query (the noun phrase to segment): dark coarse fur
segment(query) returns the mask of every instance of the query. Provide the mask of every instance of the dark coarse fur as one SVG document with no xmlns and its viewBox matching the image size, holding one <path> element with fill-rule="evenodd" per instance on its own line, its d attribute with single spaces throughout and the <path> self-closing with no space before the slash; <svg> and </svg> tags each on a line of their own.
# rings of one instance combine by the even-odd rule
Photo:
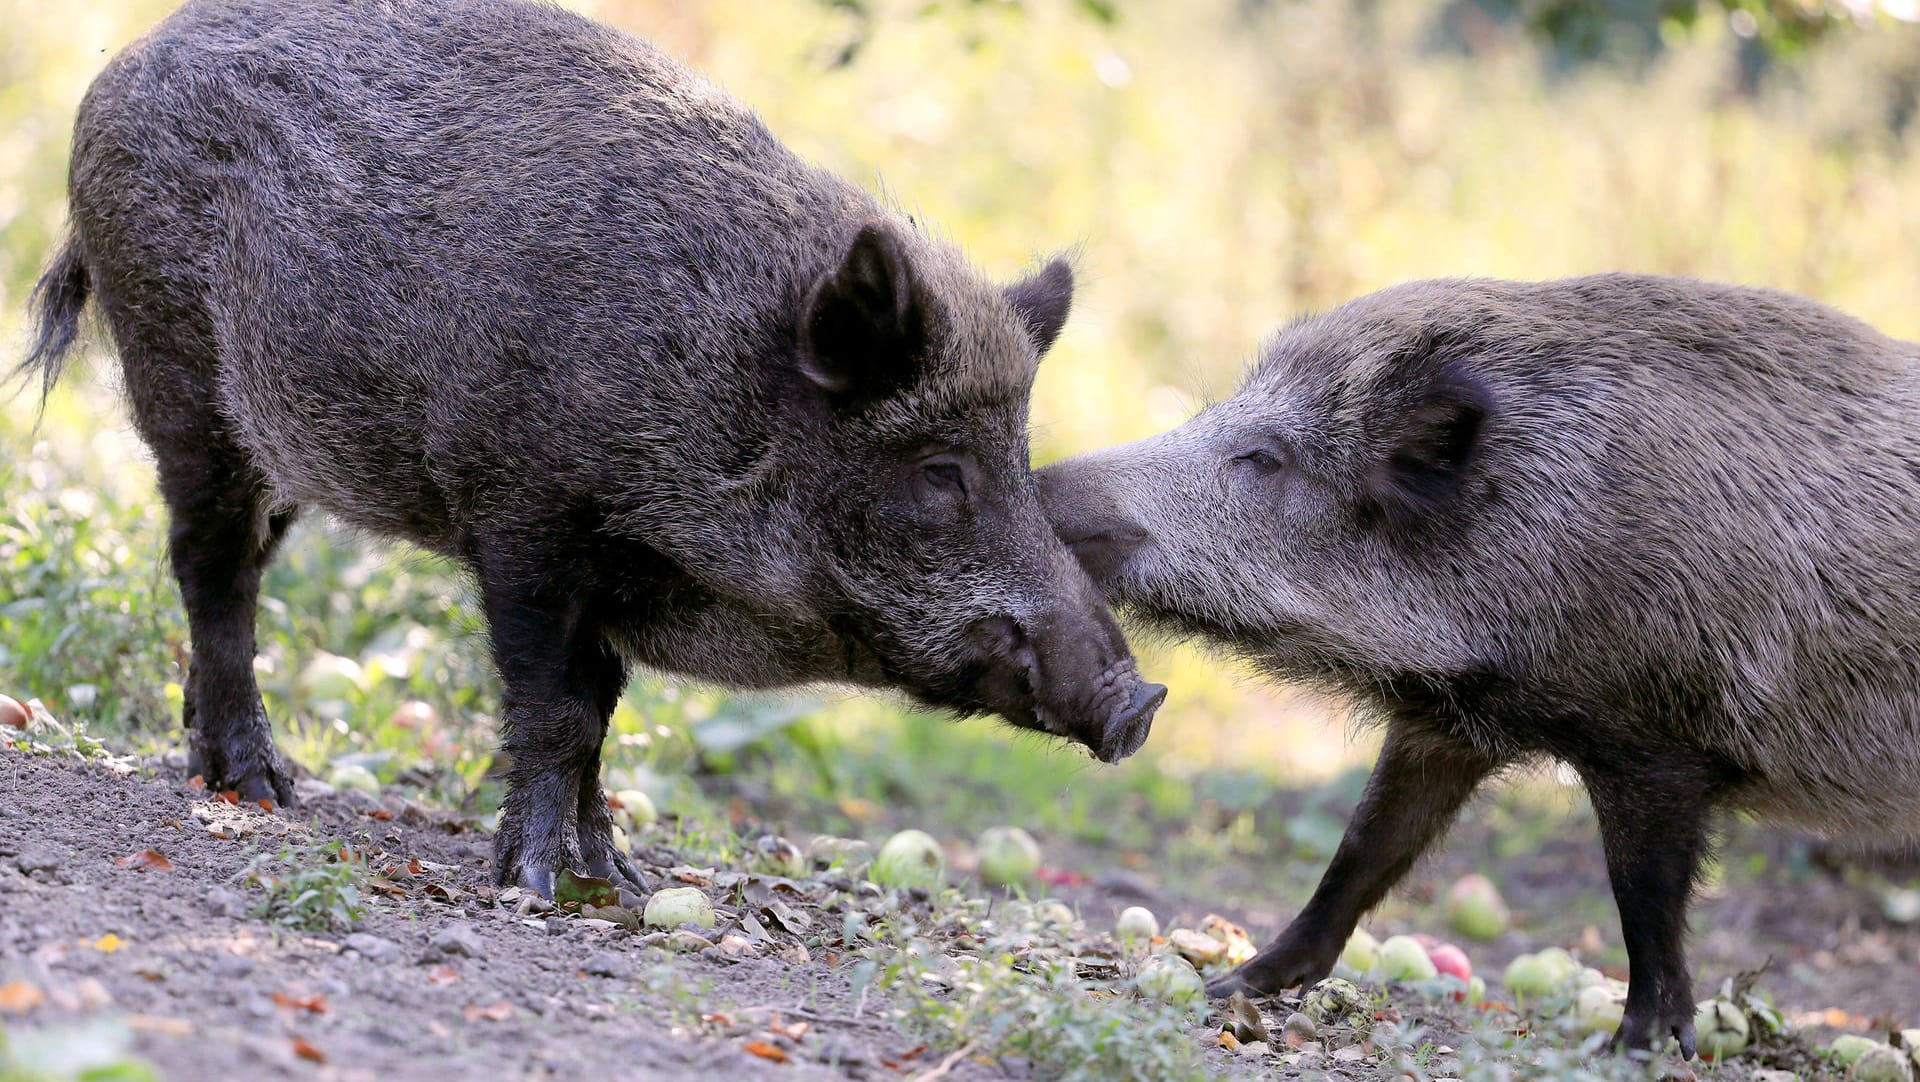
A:
<svg viewBox="0 0 1920 1082">
<path fill-rule="evenodd" d="M 28 363 L 52 384 L 91 291 L 117 346 L 137 427 L 155 452 L 194 649 L 185 708 L 197 770 L 249 796 L 289 796 L 252 677 L 254 603 L 261 569 L 296 512 L 306 506 L 461 561 L 477 574 L 506 695 L 506 746 L 514 764 L 496 852 L 500 876 L 546 891 L 561 867 L 632 876 L 613 847 L 597 766 L 607 716 L 636 662 L 749 687 L 821 680 L 894 687 L 959 713 L 994 712 L 1119 758 L 1139 745 L 1161 689 L 1143 683 L 1096 590 L 1047 526 L 1027 470 L 1026 405 L 1036 362 L 1064 323 L 1073 283 L 1062 262 L 1002 290 L 870 196 L 786 152 L 745 108 L 647 45 L 557 8 L 512 0 L 194 0 L 113 60 L 90 88 L 76 125 L 71 177 L 72 235 L 39 285 L 39 341 Z"/>
<path fill-rule="evenodd" d="M 1683 950 L 1685 906 L 1714 808 L 1737 808 L 1822 830 L 1904 840 L 1920 836 L 1920 347 L 1793 295 L 1656 277 L 1610 275 L 1536 284 L 1478 281 L 1417 282 L 1371 295 L 1278 333 L 1241 391 L 1167 434 L 1042 470 L 1042 504 L 1114 600 L 1149 622 L 1219 641 L 1282 678 L 1337 690 L 1385 720 L 1386 744 L 1367 793 L 1317 893 L 1281 938 L 1217 988 L 1273 990 L 1326 974 L 1355 923 L 1435 840 L 1482 779 L 1511 764 L 1551 756 L 1582 776 L 1597 812 L 1633 972 L 1621 1042 L 1638 1048 L 1671 1034 L 1691 1053 L 1693 1004 Z"/>
</svg>

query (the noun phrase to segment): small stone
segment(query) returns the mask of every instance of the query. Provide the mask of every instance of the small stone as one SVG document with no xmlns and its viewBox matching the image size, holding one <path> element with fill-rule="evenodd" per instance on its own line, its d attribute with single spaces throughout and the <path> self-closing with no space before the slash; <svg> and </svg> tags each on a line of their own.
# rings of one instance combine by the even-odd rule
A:
<svg viewBox="0 0 1920 1082">
<path fill-rule="evenodd" d="M 381 963 L 391 961 L 399 956 L 401 949 L 400 944 L 392 940 L 366 933 L 354 933 L 346 937 L 341 943 L 341 950 L 356 953 L 370 962 Z"/>
<path fill-rule="evenodd" d="M 438 961 L 448 957 L 484 958 L 486 952 L 483 942 L 473 929 L 465 925 L 452 925 L 441 930 L 433 935 L 428 944 L 427 961 Z"/>
<path fill-rule="evenodd" d="M 545 925 L 547 932 L 550 936 L 560 936 L 566 934 L 569 929 L 567 919 L 556 914 L 548 917 Z"/>
<path fill-rule="evenodd" d="M 209 975 L 216 979 L 225 980 L 240 980 L 250 975 L 257 966 L 252 958 L 223 951 L 214 953 L 208 965 Z"/>
<path fill-rule="evenodd" d="M 1257 1041 L 1241 1044 L 1237 1050 L 1241 1055 L 1260 1057 L 1267 1055 L 1271 1048 L 1266 1042 Z"/>
<path fill-rule="evenodd" d="M 227 918 L 238 918 L 246 915 L 249 908 L 245 899 L 235 892 L 222 887 L 215 887 L 207 892 L 205 899 L 208 910 L 213 916 Z"/>
<path fill-rule="evenodd" d="M 1318 1028 L 1315 1022 L 1304 1013 L 1294 1012 L 1287 1017 L 1282 1027 L 1284 1038 L 1290 1047 L 1298 1047 L 1304 1043 L 1318 1039 Z"/>
<path fill-rule="evenodd" d="M 61 866 L 62 856 L 52 849 L 44 846 L 22 847 L 15 859 L 15 863 L 21 873 L 30 875 L 35 872 L 49 872 L 57 870 Z"/>
<path fill-rule="evenodd" d="M 629 975 L 630 967 L 627 961 L 621 956 L 613 952 L 600 952 L 589 957 L 582 964 L 581 969 L 589 975 L 617 979 L 624 979 Z"/>
<path fill-rule="evenodd" d="M 318 778 L 304 778 L 297 781 L 294 786 L 295 802 L 303 804 L 333 796 L 336 791 L 334 786 Z"/>
<path fill-rule="evenodd" d="M 618 888 L 618 898 L 620 907 L 636 912 L 644 911 L 646 898 L 626 888 Z"/>
</svg>

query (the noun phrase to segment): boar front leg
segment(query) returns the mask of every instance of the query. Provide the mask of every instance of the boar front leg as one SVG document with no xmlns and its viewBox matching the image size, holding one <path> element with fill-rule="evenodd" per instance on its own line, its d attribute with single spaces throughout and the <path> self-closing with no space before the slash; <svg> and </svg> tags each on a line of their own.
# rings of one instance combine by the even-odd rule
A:
<svg viewBox="0 0 1920 1082">
<path fill-rule="evenodd" d="M 1695 1055 L 1694 1004 L 1684 949 L 1687 907 L 1698 867 L 1707 845 L 1707 819 L 1716 783 L 1714 767 L 1678 749 L 1665 749 L 1634 762 L 1616 750 L 1606 766 L 1581 769 L 1599 825 L 1629 961 L 1629 989 L 1623 1020 L 1613 1041 L 1614 1049 L 1649 1050 L 1655 1042 L 1675 1038 L 1684 1059 Z"/>
<path fill-rule="evenodd" d="M 618 880 L 634 889 L 645 890 L 640 874 L 612 845 L 611 824 L 598 778 L 599 756 L 609 717 L 629 675 L 629 667 L 608 642 L 594 608 L 604 593 L 585 585 L 571 590 L 518 560 L 513 567 L 491 567 L 481 561 L 481 580 L 495 656 L 504 691 L 502 748 L 512 760 L 494 848 L 496 881 L 520 886 L 551 898 L 558 873 L 564 869 Z"/>
<path fill-rule="evenodd" d="M 1269 994 L 1318 980 L 1328 975 L 1361 916 L 1377 904 L 1444 830 L 1481 781 L 1501 764 L 1498 760 L 1412 723 L 1397 721 L 1389 728 L 1383 751 L 1333 859 L 1309 902 L 1276 940 L 1241 967 L 1208 986 L 1208 995 L 1225 998 L 1237 992 Z"/>
</svg>

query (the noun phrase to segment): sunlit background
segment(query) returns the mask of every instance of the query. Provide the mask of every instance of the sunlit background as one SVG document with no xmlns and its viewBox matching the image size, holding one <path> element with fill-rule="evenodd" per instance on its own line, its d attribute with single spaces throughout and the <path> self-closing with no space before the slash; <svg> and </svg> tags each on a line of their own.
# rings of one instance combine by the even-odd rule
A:
<svg viewBox="0 0 1920 1082">
<path fill-rule="evenodd" d="M 657 42 L 753 105 L 789 146 L 890 198 L 965 247 L 990 274 L 1010 278 L 1055 251 L 1074 252 L 1080 286 L 1067 332 L 1041 370 L 1034 409 L 1036 462 L 1146 435 L 1179 422 L 1207 397 L 1228 394 L 1261 336 L 1286 319 L 1404 279 L 1444 275 L 1556 276 L 1619 268 L 1695 275 L 1806 292 L 1905 337 L 1920 338 L 1920 28 L 1913 0 L 1763 0 L 1735 5 L 1517 0 L 1146 0 L 670 2 L 607 0 L 575 6 Z M 620 712 L 609 769 L 652 786 L 687 816 L 732 810 L 836 830 L 907 806 L 960 826 L 1021 806 L 1044 828 L 1138 850 L 1154 842 L 1103 808 L 1197 823 L 1193 846 L 1258 844 L 1244 815 L 1271 783 L 1316 784 L 1369 757 L 1371 742 L 1326 706 L 1300 700 L 1187 647 L 1154 644 L 1147 666 L 1174 689 L 1145 753 L 1118 771 L 979 722 L 957 727 L 882 699 L 828 693 L 745 701 L 651 677 L 638 682 Z M 185 641 L 150 470 L 115 398 L 111 364 L 98 357 L 56 395 L 39 427 L 30 394 L 0 412 L 0 687 L 116 741 L 159 748 L 174 742 Z M 261 619 L 261 679 L 285 749 L 321 775 L 345 762 L 484 811 L 495 702 L 468 590 L 445 565 L 306 523 L 270 576 Z M 0 324 L 18 357 L 26 293 L 63 222 L 66 146 L 76 101 L 107 57 L 172 6 L 148 0 L 0 3 Z"/>
</svg>

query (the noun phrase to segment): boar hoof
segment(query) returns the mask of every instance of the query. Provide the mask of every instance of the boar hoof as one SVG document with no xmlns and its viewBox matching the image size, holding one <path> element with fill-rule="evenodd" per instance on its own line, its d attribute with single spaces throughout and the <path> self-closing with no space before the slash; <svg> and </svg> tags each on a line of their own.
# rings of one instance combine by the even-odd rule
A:
<svg viewBox="0 0 1920 1082">
<path fill-rule="evenodd" d="M 1235 970 L 1209 984 L 1206 991 L 1210 998 L 1229 998 L 1237 992 L 1250 996 L 1271 995 L 1289 988 L 1305 986 L 1326 976 L 1332 971 L 1332 962 L 1321 963 L 1292 956 L 1290 951 L 1279 949 L 1283 941 L 1270 944 L 1266 950 Z"/>
<path fill-rule="evenodd" d="M 1616 1053 L 1652 1051 L 1654 1034 L 1670 1035 L 1674 1038 L 1683 1061 L 1690 1060 L 1696 1057 L 1696 1033 L 1693 1019 L 1694 1011 L 1690 1006 L 1683 1010 L 1678 1008 L 1666 1012 L 1654 1011 L 1636 1012 L 1629 1007 L 1611 1043 L 1611 1050 Z"/>
<path fill-rule="evenodd" d="M 590 837 L 584 826 L 581 831 L 580 844 L 585 860 L 585 867 L 589 875 L 605 879 L 642 895 L 652 893 L 647 880 L 634 863 L 613 844 L 610 833 L 604 836 Z"/>
<path fill-rule="evenodd" d="M 207 756 L 196 746 L 190 746 L 187 763 L 188 777 L 198 776 L 203 779 L 209 792 L 236 791 L 243 804 L 269 800 L 282 807 L 293 804 L 293 782 L 270 744 L 264 756 L 245 754 Z"/>
</svg>

